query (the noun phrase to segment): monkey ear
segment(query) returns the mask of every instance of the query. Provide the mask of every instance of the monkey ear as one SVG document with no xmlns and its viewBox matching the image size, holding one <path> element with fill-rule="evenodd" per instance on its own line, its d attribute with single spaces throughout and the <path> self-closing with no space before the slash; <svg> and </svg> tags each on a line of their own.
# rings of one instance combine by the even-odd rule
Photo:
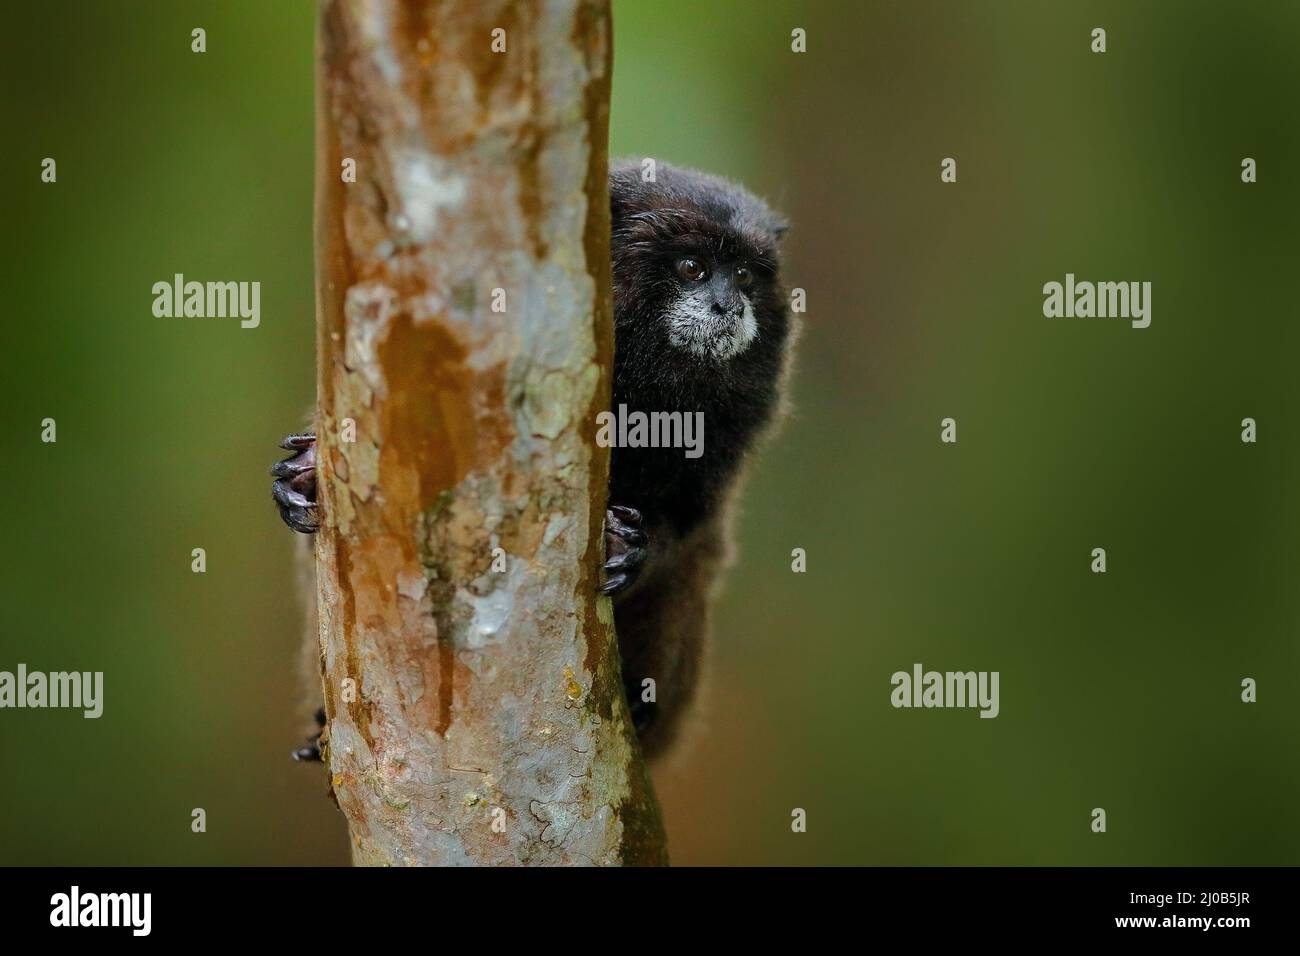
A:
<svg viewBox="0 0 1300 956">
<path fill-rule="evenodd" d="M 774 238 L 779 242 L 783 240 L 789 228 L 789 222 L 783 219 L 779 219 L 775 223 L 772 229 Z"/>
</svg>

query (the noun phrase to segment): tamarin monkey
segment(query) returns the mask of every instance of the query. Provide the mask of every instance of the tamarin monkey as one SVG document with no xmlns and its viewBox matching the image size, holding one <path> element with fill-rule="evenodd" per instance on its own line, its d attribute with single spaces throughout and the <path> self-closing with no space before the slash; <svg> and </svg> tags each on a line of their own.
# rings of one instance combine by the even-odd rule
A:
<svg viewBox="0 0 1300 956">
<path fill-rule="evenodd" d="M 658 164 L 653 178 L 643 177 L 640 163 L 620 163 L 610 168 L 611 244 L 615 323 L 613 408 L 636 412 L 703 413 L 703 453 L 688 457 L 680 447 L 613 447 L 605 528 L 606 554 L 601 592 L 612 596 L 627 701 L 646 756 L 659 755 L 672 740 L 697 684 L 717 579 L 730 558 L 731 508 L 747 454 L 778 411 L 792 343 L 791 321 L 779 273 L 779 247 L 786 225 L 762 200 L 729 181 L 690 169 Z M 306 535 L 317 531 L 315 435 L 293 434 L 281 444 L 294 454 L 273 467 L 273 497 L 287 526 Z M 319 732 L 294 757 L 320 760 Z M 324 711 L 317 711 L 317 723 L 324 729 Z"/>
</svg>

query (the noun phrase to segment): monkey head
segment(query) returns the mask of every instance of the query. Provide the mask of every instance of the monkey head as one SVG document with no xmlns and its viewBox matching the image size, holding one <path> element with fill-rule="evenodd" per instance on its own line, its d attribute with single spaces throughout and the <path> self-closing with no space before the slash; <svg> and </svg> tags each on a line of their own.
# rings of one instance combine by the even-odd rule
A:
<svg viewBox="0 0 1300 956">
<path fill-rule="evenodd" d="M 762 201 L 736 184 L 715 176 L 662 163 L 655 168 L 653 181 L 646 181 L 640 164 L 618 164 L 611 170 L 612 256 L 617 342 L 622 347 L 675 353 L 673 361 L 693 364 L 699 371 L 716 372 L 733 364 L 779 355 L 788 330 L 788 315 L 778 273 L 779 242 L 786 224 Z"/>
</svg>

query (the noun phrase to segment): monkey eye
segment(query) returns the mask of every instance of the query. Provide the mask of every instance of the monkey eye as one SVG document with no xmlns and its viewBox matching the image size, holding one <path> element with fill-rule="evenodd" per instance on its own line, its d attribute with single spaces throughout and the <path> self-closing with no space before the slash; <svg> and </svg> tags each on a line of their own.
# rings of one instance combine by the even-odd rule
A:
<svg viewBox="0 0 1300 956">
<path fill-rule="evenodd" d="M 735 270 L 735 280 L 738 286 L 742 289 L 747 289 L 752 285 L 753 279 L 753 274 L 751 269 L 745 265 L 738 265 Z"/>
<path fill-rule="evenodd" d="M 687 281 L 696 282 L 702 281 L 708 274 L 707 268 L 697 259 L 690 257 L 686 257 L 679 260 L 676 265 L 676 270 L 681 277 Z"/>
</svg>

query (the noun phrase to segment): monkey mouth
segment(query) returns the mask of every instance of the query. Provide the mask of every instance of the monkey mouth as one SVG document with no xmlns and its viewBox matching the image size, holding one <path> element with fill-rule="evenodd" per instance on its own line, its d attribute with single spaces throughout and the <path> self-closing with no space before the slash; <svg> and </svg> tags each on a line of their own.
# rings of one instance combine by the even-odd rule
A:
<svg viewBox="0 0 1300 956">
<path fill-rule="evenodd" d="M 699 357 L 714 361 L 724 361 L 736 357 L 748 348 L 757 335 L 757 328 L 751 305 L 746 300 L 742 309 L 719 315 L 708 306 L 685 301 L 668 314 L 669 339 L 672 345 Z"/>
</svg>

